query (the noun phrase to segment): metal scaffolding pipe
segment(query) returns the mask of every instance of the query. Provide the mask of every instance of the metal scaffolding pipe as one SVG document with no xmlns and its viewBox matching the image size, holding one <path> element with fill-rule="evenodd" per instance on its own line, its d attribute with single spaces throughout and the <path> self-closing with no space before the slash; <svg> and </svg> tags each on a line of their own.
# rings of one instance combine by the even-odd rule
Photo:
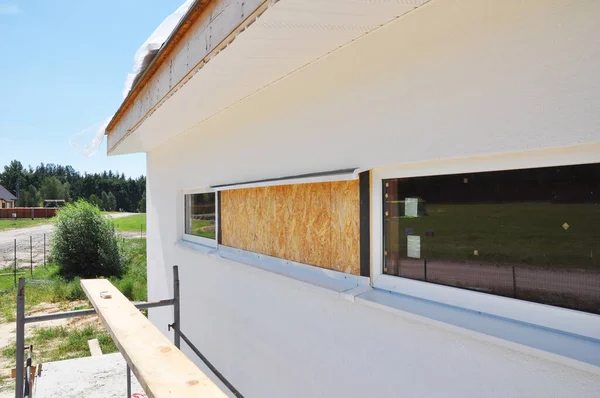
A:
<svg viewBox="0 0 600 398">
<path fill-rule="evenodd" d="M 97 313 L 95 309 L 89 309 L 69 311 L 56 313 L 25 317 L 25 278 L 20 278 L 18 282 L 18 288 L 16 300 L 16 374 L 15 397 L 20 398 L 28 397 L 31 393 L 30 375 L 32 362 L 32 346 L 29 347 L 29 355 L 27 363 L 27 381 L 25 378 L 24 347 L 25 333 L 25 324 L 61 319 L 94 315 Z M 174 305 L 174 325 L 177 325 L 177 331 L 178 331 L 180 319 L 180 304 L 179 283 L 178 266 L 173 267 L 174 298 L 152 302 L 142 302 L 132 303 L 138 310 L 168 306 Z M 131 370 L 128 364 L 127 369 L 127 389 L 128 397 L 131 397 Z M 180 349 L 180 337 L 179 333 L 175 333 L 175 346 Z M 26 380 L 29 388 L 25 389 L 24 384 Z M 235 395 L 239 397 L 237 390 L 233 389 Z M 194 350 L 196 351 L 191 342 L 187 341 Z M 234 387 L 226 382 L 229 388 Z M 217 371 L 216 374 L 222 377 Z"/>
<path fill-rule="evenodd" d="M 16 302 L 16 366 L 15 395 L 16 398 L 22 398 L 24 395 L 24 361 L 25 317 L 25 278 L 19 278 Z"/>
<path fill-rule="evenodd" d="M 174 323 L 175 327 L 179 330 L 181 326 L 180 325 L 180 285 L 179 278 L 178 267 L 176 264 L 173 268 L 174 305 Z M 176 332 L 174 335 L 174 344 L 176 348 L 181 349 L 180 344 L 181 346 L 180 337 Z"/>
<path fill-rule="evenodd" d="M 24 318 L 24 323 L 26 324 L 46 321 L 69 318 L 95 315 L 96 311 L 93 309 L 86 309 L 82 310 L 78 310 L 70 311 L 27 317 Z M 155 302 L 149 302 L 133 303 L 136 308 L 140 309 L 145 309 L 165 306 L 174 305 L 175 299 L 168 299 Z"/>
<path fill-rule="evenodd" d="M 198 350 L 195 346 L 177 327 L 172 325 L 168 325 L 169 329 L 173 329 L 174 333 L 182 338 L 184 341 L 190 348 L 204 363 L 224 385 L 232 392 L 235 397 L 240 398 L 244 398 L 244 396 L 225 378 L 223 374 L 219 372 L 213 364 Z"/>
</svg>

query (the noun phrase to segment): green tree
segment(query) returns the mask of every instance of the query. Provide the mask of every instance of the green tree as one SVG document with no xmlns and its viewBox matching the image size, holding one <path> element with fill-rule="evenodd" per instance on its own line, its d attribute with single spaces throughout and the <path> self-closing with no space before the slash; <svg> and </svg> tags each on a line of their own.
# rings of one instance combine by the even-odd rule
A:
<svg viewBox="0 0 600 398">
<path fill-rule="evenodd" d="M 17 206 L 22 207 L 37 207 L 41 205 L 42 199 L 40 194 L 38 190 L 33 186 L 29 186 L 26 190 L 21 190 L 21 192 L 17 202 Z"/>
<path fill-rule="evenodd" d="M 102 191 L 101 196 L 101 205 L 100 207 L 101 209 L 106 211 L 110 211 L 109 208 L 110 207 L 109 198 L 106 192 L 104 191 Z"/>
<path fill-rule="evenodd" d="M 123 273 L 123 263 L 119 251 L 116 232 L 112 220 L 103 216 L 97 207 L 87 202 L 80 200 L 73 204 L 69 204 L 60 210 L 55 220 L 55 230 L 52 241 L 51 253 L 53 261 L 58 265 L 61 275 L 67 279 L 71 279 L 76 277 L 89 278 L 119 276 Z"/>
<path fill-rule="evenodd" d="M 102 200 L 95 194 L 91 194 L 89 198 L 89 202 L 93 205 L 99 207 L 97 208 L 101 208 L 102 204 Z"/>
<path fill-rule="evenodd" d="M 111 211 L 115 211 L 116 209 L 116 199 L 115 195 L 111 192 L 109 192 L 108 196 L 108 200 L 109 208 L 106 210 Z"/>
<path fill-rule="evenodd" d="M 112 191 L 116 203 L 110 203 L 112 210 L 121 209 L 128 211 L 137 211 L 139 205 L 146 188 L 146 178 L 142 176 L 136 179 L 128 178 L 122 173 L 110 171 L 95 174 L 79 173 L 70 166 L 66 166 L 42 163 L 35 167 L 30 166 L 24 167 L 18 160 L 14 160 L 0 172 L 0 183 L 10 191 L 16 194 L 18 185 L 22 194 L 30 185 L 42 193 L 43 199 L 61 199 L 68 200 L 87 199 L 93 194 L 99 195 L 102 191 L 108 192 L 109 198 Z M 50 181 L 45 181 L 49 178 L 54 178 Z"/>
<path fill-rule="evenodd" d="M 12 160 L 10 164 L 5 166 L 3 171 L 0 175 L 0 184 L 10 191 L 10 192 L 17 193 L 17 187 L 19 181 L 20 183 L 20 188 L 28 185 L 28 182 L 26 178 L 26 171 L 21 163 L 16 160 Z"/>
<path fill-rule="evenodd" d="M 146 193 L 145 190 L 138 204 L 138 211 L 141 213 L 146 213 Z"/>
<path fill-rule="evenodd" d="M 69 190 L 70 188 L 68 183 L 62 183 L 58 178 L 54 177 L 48 177 L 43 180 L 40 190 L 42 196 L 44 200 L 69 200 Z"/>
</svg>

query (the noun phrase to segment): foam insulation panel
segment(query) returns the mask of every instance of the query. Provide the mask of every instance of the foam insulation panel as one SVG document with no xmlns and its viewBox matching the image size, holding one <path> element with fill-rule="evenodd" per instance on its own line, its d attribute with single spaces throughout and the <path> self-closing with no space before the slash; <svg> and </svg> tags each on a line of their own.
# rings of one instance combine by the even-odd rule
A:
<svg viewBox="0 0 600 398">
<path fill-rule="evenodd" d="M 360 275 L 359 240 L 359 182 L 349 181 L 290 185 L 223 191 L 221 195 L 221 225 L 223 245 L 356 275 Z"/>
</svg>

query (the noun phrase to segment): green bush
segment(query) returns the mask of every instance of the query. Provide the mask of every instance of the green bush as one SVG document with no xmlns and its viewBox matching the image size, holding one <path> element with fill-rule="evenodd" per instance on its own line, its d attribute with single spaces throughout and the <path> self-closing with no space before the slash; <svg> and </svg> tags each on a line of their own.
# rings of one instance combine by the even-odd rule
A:
<svg viewBox="0 0 600 398">
<path fill-rule="evenodd" d="M 68 301 L 69 300 L 85 300 L 87 297 L 81 286 L 79 277 L 74 278 L 70 283 L 69 281 L 69 292 L 67 296 Z"/>
<path fill-rule="evenodd" d="M 80 200 L 61 209 L 55 219 L 55 232 L 53 236 L 51 252 L 53 261 L 58 265 L 60 274 L 67 279 L 72 279 L 76 277 L 89 278 L 119 276 L 123 273 L 123 265 L 119 251 L 117 237 L 112 220 L 103 216 L 97 207 L 85 201 Z"/>
<path fill-rule="evenodd" d="M 59 280 L 55 280 L 52 284 L 51 292 L 49 296 L 50 298 L 50 302 L 55 303 L 65 301 L 68 295 L 69 291 L 68 285 L 66 285 L 63 281 Z"/>
<path fill-rule="evenodd" d="M 129 279 L 123 279 L 114 283 L 120 292 L 126 297 L 130 300 L 134 300 L 134 284 L 133 280 Z"/>
</svg>

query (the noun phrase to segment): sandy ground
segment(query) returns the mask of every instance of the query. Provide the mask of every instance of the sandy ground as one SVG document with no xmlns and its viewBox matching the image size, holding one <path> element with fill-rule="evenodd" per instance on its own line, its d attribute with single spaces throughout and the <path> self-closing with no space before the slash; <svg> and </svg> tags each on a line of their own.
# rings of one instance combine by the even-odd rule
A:
<svg viewBox="0 0 600 398">
<path fill-rule="evenodd" d="M 44 264 L 44 247 L 46 248 L 46 256 L 49 250 L 53 227 L 50 223 L 26 228 L 14 229 L 0 231 L 0 269 L 5 268 L 10 268 L 14 266 L 15 250 L 15 239 L 16 241 L 16 247 L 17 267 L 23 269 L 28 269 L 32 263 L 34 268 Z M 140 232 L 122 232 L 121 235 L 127 238 L 135 238 L 140 236 Z M 109 215 L 116 219 L 132 215 L 136 213 L 119 213 Z M 44 238 L 45 236 L 46 242 L 44 246 Z"/>
<path fill-rule="evenodd" d="M 55 320 L 26 325 L 25 330 L 25 334 L 26 338 L 31 336 L 36 329 L 49 327 L 64 326 L 74 328 L 80 327 L 86 324 L 94 322 L 99 324 L 99 320 L 97 316 L 84 317 Z M 68 303 L 66 307 L 64 303 L 41 303 L 32 310 L 26 313 L 27 316 L 42 314 L 47 314 L 70 310 L 76 307 L 85 305 L 86 301 L 74 301 Z M 14 345 L 16 337 L 15 330 L 16 326 L 14 322 L 0 324 L 0 349 L 10 345 Z M 14 397 L 14 380 L 10 379 L 5 379 L 0 385 L 0 398 Z M 9 361 L 4 358 L 0 357 L 0 374 L 5 375 L 10 375 L 10 369 L 14 368 L 15 364 Z"/>
<path fill-rule="evenodd" d="M 126 365 L 121 355 L 117 353 L 99 356 L 52 362 L 44 362 L 42 366 L 42 375 L 36 381 L 35 397 L 61 398 L 78 397 L 121 397 L 126 395 Z M 36 329 L 44 327 L 66 326 L 68 328 L 79 328 L 90 323 L 97 323 L 101 326 L 98 316 L 84 317 L 56 320 L 26 325 L 26 337 L 31 336 Z M 28 316 L 66 311 L 85 304 L 85 301 L 72 301 L 65 309 L 65 303 L 41 303 L 26 314 Z M 0 324 L 0 348 L 15 344 L 15 322 Z M 14 398 L 14 379 L 6 378 L 0 384 L 0 398 Z M 0 372 L 4 375 L 10 375 L 10 369 L 16 365 L 0 357 Z M 132 380 L 132 393 L 138 393 L 137 398 L 145 397 L 139 384 L 133 375 Z M 38 363 L 34 356 L 34 364 Z"/>
<path fill-rule="evenodd" d="M 36 379 L 33 396 L 37 398 L 121 398 L 126 396 L 126 363 L 120 353 L 103 355 L 48 363 L 43 365 L 40 377 Z M 147 397 L 132 373 L 132 398 L 143 398 Z M 0 398 L 5 398 L 1 394 Z"/>
<path fill-rule="evenodd" d="M 12 268 L 14 264 L 14 241 L 17 240 L 17 264 L 20 269 L 29 269 L 32 258 L 34 267 L 44 264 L 44 235 L 46 239 L 46 250 L 49 250 L 53 227 L 50 223 L 32 227 L 0 231 L 0 268 Z M 59 326 L 64 325 L 76 327 L 88 322 L 98 322 L 98 317 L 85 317 L 50 321 L 26 326 L 26 337 L 30 336 L 37 328 Z M 15 343 L 15 322 L 0 323 L 0 349 Z M 60 312 L 82 305 L 83 302 L 71 302 L 68 309 L 55 304 L 42 303 L 33 310 L 26 315 Z M 14 390 L 13 380 L 9 379 L 0 385 L 0 398 L 14 397 Z M 4 374 L 9 373 L 14 364 L 0 358 L 0 372 Z M 127 238 L 135 238 L 140 237 L 140 232 L 123 232 L 119 234 Z M 114 218 L 120 218 L 132 215 L 135 213 L 119 213 L 110 216 Z M 125 381 L 121 385 L 125 388 Z M 74 397 L 83 395 L 71 395 Z"/>
</svg>

